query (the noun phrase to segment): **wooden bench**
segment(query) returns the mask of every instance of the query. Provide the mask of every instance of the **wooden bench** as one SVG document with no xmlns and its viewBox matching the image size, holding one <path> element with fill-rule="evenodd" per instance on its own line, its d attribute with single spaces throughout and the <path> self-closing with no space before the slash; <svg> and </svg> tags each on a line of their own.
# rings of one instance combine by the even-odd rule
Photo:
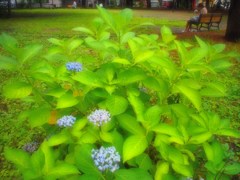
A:
<svg viewBox="0 0 240 180">
<path fill-rule="evenodd" d="M 218 13 L 210 13 L 208 14 L 201 14 L 197 23 L 192 23 L 190 29 L 197 29 L 195 30 L 199 31 L 203 28 L 207 29 L 208 31 L 212 28 L 217 28 L 219 31 L 219 26 L 221 22 L 222 18 L 222 14 Z"/>
</svg>

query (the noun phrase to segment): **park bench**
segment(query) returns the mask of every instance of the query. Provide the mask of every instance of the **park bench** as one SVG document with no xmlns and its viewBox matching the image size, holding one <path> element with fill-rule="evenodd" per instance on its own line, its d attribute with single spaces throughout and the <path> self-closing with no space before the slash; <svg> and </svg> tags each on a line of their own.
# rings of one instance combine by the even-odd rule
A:
<svg viewBox="0 0 240 180">
<path fill-rule="evenodd" d="M 211 13 L 207 14 L 201 14 L 197 23 L 194 23 L 192 24 L 190 29 L 194 29 L 198 31 L 199 31 L 203 28 L 207 29 L 208 31 L 212 28 L 217 28 L 219 31 L 219 26 L 221 22 L 222 18 L 222 14 L 218 13 Z"/>
</svg>

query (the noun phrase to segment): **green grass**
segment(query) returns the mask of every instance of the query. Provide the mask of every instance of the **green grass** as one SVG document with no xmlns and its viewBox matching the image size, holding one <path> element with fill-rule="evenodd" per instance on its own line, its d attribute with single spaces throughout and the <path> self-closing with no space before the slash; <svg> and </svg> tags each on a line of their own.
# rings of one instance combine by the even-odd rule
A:
<svg viewBox="0 0 240 180">
<path fill-rule="evenodd" d="M 98 11 L 95 9 L 35 9 L 30 10 L 12 10 L 12 18 L 0 19 L 0 32 L 6 32 L 18 39 L 26 44 L 29 42 L 43 42 L 50 37 L 71 37 L 79 33 L 72 31 L 73 28 L 80 26 L 86 27 L 91 26 L 91 20 L 98 16 Z M 185 25 L 185 21 L 180 20 L 176 21 L 165 19 L 158 18 L 154 17 L 141 17 L 137 11 L 134 15 L 133 25 L 134 24 L 149 22 L 153 23 L 159 26 L 163 25 L 183 27 Z M 113 14 L 118 12 L 121 10 L 110 10 Z M 146 31 L 148 31 L 150 27 L 146 27 Z"/>
</svg>

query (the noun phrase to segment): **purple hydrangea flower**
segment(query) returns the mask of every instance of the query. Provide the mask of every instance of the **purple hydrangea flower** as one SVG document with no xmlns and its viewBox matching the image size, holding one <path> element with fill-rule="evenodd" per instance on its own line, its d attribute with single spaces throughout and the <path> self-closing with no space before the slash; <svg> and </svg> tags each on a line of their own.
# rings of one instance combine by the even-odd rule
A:
<svg viewBox="0 0 240 180">
<path fill-rule="evenodd" d="M 71 127 L 75 122 L 76 118 L 70 115 L 71 116 L 63 116 L 62 118 L 58 119 L 57 124 L 59 125 L 57 126 L 64 127 Z"/>
<path fill-rule="evenodd" d="M 82 69 L 82 64 L 78 62 L 69 62 L 65 64 L 67 65 L 66 66 L 67 70 L 74 72 L 78 72 L 82 71 L 83 67 Z"/>
<path fill-rule="evenodd" d="M 93 123 L 96 126 L 100 126 L 104 124 L 105 123 L 106 123 L 111 120 L 110 113 L 108 111 L 101 109 L 97 109 L 99 110 L 96 110 L 93 112 L 87 117 L 89 121 Z"/>
<path fill-rule="evenodd" d="M 95 166 L 102 172 L 107 171 L 105 170 L 110 170 L 112 172 L 117 171 L 115 170 L 119 169 L 120 157 L 119 153 L 116 151 L 115 147 L 111 146 L 113 147 L 108 147 L 106 148 L 102 147 L 99 149 L 93 149 L 92 152 L 91 156 L 94 162 Z"/>
<path fill-rule="evenodd" d="M 31 143 L 27 143 L 21 148 L 27 152 L 32 153 L 38 149 L 39 145 L 39 143 L 35 142 L 29 142 Z"/>
</svg>

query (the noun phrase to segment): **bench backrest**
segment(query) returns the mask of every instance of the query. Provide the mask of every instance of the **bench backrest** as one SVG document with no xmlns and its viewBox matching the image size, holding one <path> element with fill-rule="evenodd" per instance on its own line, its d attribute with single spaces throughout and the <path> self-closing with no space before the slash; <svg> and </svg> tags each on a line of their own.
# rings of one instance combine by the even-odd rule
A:
<svg viewBox="0 0 240 180">
<path fill-rule="evenodd" d="M 220 23 L 222 18 L 222 14 L 216 13 L 214 13 L 213 15 L 212 13 L 212 17 L 211 22 L 214 23 Z"/>
<path fill-rule="evenodd" d="M 212 15 L 210 14 L 201 14 L 199 19 L 199 23 L 210 23 L 211 21 L 211 19 Z"/>
</svg>

